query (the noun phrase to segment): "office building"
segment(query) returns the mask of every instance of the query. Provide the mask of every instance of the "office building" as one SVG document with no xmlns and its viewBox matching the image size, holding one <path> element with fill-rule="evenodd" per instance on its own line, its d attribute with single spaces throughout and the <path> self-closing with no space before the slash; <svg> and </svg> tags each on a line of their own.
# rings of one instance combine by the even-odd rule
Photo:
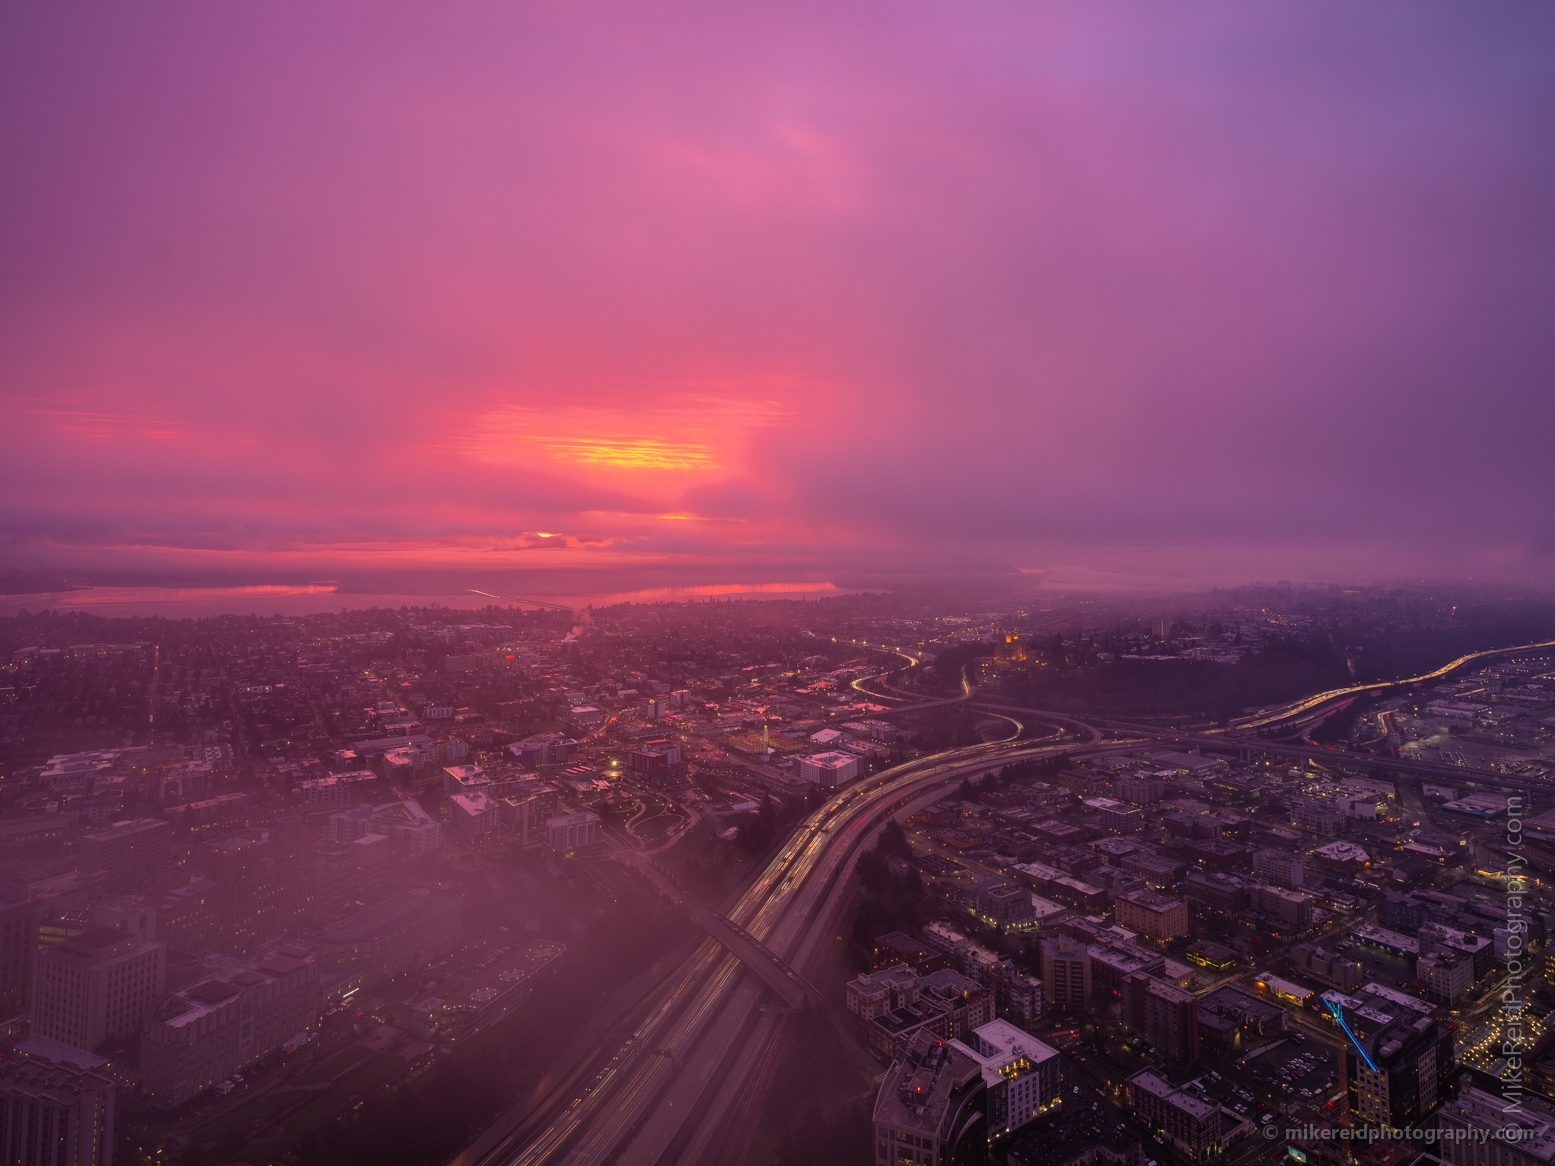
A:
<svg viewBox="0 0 1555 1166">
<path fill-rule="evenodd" d="M 1429 919 L 1437 908 L 1431 903 L 1416 896 L 1390 892 L 1382 896 L 1379 906 L 1379 921 L 1385 927 L 1413 934 Z"/>
<path fill-rule="evenodd" d="M 860 759 L 856 754 L 839 751 L 830 751 L 797 758 L 796 764 L 797 775 L 801 781 L 818 785 L 821 789 L 829 789 L 844 785 L 856 778 L 860 771 Z"/>
<path fill-rule="evenodd" d="M 1326 985 L 1349 993 L 1359 987 L 1364 978 L 1364 968 L 1359 961 L 1343 957 L 1334 951 L 1303 942 L 1290 949 L 1290 956 L 1294 969 Z"/>
<path fill-rule="evenodd" d="M 1092 971 L 1090 955 L 1087 946 L 1066 935 L 1043 940 L 1041 946 L 1042 978 L 1050 1006 L 1057 1011 L 1074 1015 L 1089 1011 L 1092 995 Z"/>
<path fill-rule="evenodd" d="M 1208 873 L 1191 873 L 1183 881 L 1183 892 L 1186 898 L 1202 910 L 1216 911 L 1233 914 L 1246 908 L 1249 900 L 1247 885 L 1240 877 L 1224 872 L 1217 871 Z"/>
<path fill-rule="evenodd" d="M 1118 865 L 1125 871 L 1139 875 L 1150 888 L 1159 890 L 1174 889 L 1183 878 L 1184 868 L 1182 863 L 1173 859 L 1141 851 L 1124 857 Z"/>
<path fill-rule="evenodd" d="M 1185 1066 L 1194 1064 L 1199 1058 L 1199 1029 L 1198 1002 L 1194 994 L 1155 976 L 1135 974 L 1126 981 L 1122 1003 L 1123 1016 L 1132 1028 L 1143 1035 L 1149 1044 L 1174 1065 Z"/>
<path fill-rule="evenodd" d="M 413 800 L 408 799 L 375 805 L 369 824 L 370 832 L 389 837 L 395 855 L 410 859 L 418 858 L 436 849 L 440 842 L 439 825 L 420 804 Z"/>
<path fill-rule="evenodd" d="M 1256 876 L 1267 883 L 1286 888 L 1299 888 L 1304 885 L 1305 869 L 1300 857 L 1281 850 L 1264 849 L 1256 852 L 1253 857 L 1253 869 Z"/>
<path fill-rule="evenodd" d="M 561 733 L 557 732 L 534 735 L 506 746 L 506 751 L 518 764 L 531 768 L 543 765 L 563 765 L 577 757 L 578 741 Z M 603 721 L 603 714 L 596 708 L 584 706 L 572 709 L 570 714 L 573 720 L 591 727 Z"/>
<path fill-rule="evenodd" d="M 1496 957 L 1494 940 L 1491 936 L 1475 934 L 1432 921 L 1421 924 L 1418 930 L 1419 950 L 1423 953 L 1434 951 L 1446 952 L 1460 956 L 1471 964 L 1473 980 L 1477 981 L 1490 973 Z"/>
<path fill-rule="evenodd" d="M 1167 781 L 1158 775 L 1147 773 L 1134 773 L 1121 776 L 1114 780 L 1114 794 L 1119 799 L 1140 806 L 1156 804 L 1164 800 L 1167 788 Z"/>
<path fill-rule="evenodd" d="M 553 816 L 546 821 L 547 845 L 554 854 L 566 854 L 587 853 L 598 848 L 600 841 L 600 818 L 590 810 Z"/>
<path fill-rule="evenodd" d="M 0 1060 L 0 1160 L 7 1166 L 112 1166 L 115 1146 L 116 1085 L 112 1079 L 98 1071 L 62 1061 L 28 1057 Z"/>
<path fill-rule="evenodd" d="M 1163 942 L 1189 934 L 1187 905 L 1183 900 L 1147 890 L 1138 890 L 1120 897 L 1114 905 L 1118 925 L 1155 941 Z"/>
<path fill-rule="evenodd" d="M 1311 900 L 1300 892 L 1254 882 L 1250 889 L 1250 906 L 1252 910 L 1261 912 L 1288 928 L 1296 930 L 1304 929 L 1311 924 L 1312 914 Z"/>
<path fill-rule="evenodd" d="M 195 873 L 186 884 L 167 889 L 158 896 L 155 911 L 156 938 L 171 950 L 200 955 L 228 950 L 231 940 L 230 915 L 226 887 Z"/>
<path fill-rule="evenodd" d="M 93 927 L 37 952 L 33 974 L 32 1035 L 49 1037 L 80 1049 L 93 1050 L 106 1041 L 133 1035 L 165 988 L 166 950 L 165 945 L 105 928 Z"/>
<path fill-rule="evenodd" d="M 1402 1129 L 1411 1127 L 1436 1109 L 1446 1099 L 1448 1083 L 1454 1066 L 1454 1037 L 1450 1031 L 1427 1016 L 1396 1008 L 1394 1017 L 1368 1033 L 1363 1013 L 1348 1015 L 1355 1038 L 1342 1046 L 1340 1086 L 1349 1115 L 1363 1123 Z"/>
<path fill-rule="evenodd" d="M 81 840 L 80 870 L 89 871 L 107 871 L 107 890 L 117 891 L 139 887 L 169 864 L 171 824 L 164 819 L 135 819 L 117 822 L 101 830 L 86 834 Z"/>
<path fill-rule="evenodd" d="M 962 1047 L 922 1032 L 904 1047 L 902 1056 L 891 1064 L 881 1083 L 873 1112 L 874 1162 L 895 1166 L 911 1162 L 915 1166 L 947 1166 L 966 1157 L 969 1148 L 976 1159 L 981 1161 L 985 1144 L 984 1083 L 981 1061 Z"/>
<path fill-rule="evenodd" d="M 224 942 L 218 950 L 241 956 L 297 928 L 307 914 L 312 900 L 314 868 L 305 836 L 296 820 L 287 820 L 270 827 L 249 829 L 208 841 L 193 856 L 203 875 L 221 886 Z"/>
<path fill-rule="evenodd" d="M 160 1000 L 144 1023 L 141 1046 L 141 1070 L 147 1092 L 159 1107 L 173 1108 L 291 1042 L 305 1039 L 317 1026 L 320 1010 L 319 975 L 314 953 L 306 947 L 281 943 L 251 958 L 218 957 L 205 961 L 214 971 Z"/>
<path fill-rule="evenodd" d="M 683 772 L 681 753 L 679 746 L 664 742 L 641 746 L 628 752 L 627 760 L 628 769 L 644 778 L 658 782 L 681 776 Z"/>
<path fill-rule="evenodd" d="M 457 898 L 440 895 L 423 887 L 400 893 L 307 936 L 316 953 L 320 980 L 328 994 L 339 995 L 355 986 L 370 985 L 403 973 L 417 971 L 456 950 L 462 930 L 462 904 Z"/>
<path fill-rule="evenodd" d="M 1342 802 L 1309 798 L 1295 798 L 1292 803 L 1292 824 L 1299 828 L 1324 837 L 1336 837 L 1344 832 L 1348 816 L 1346 807 Z"/>
</svg>

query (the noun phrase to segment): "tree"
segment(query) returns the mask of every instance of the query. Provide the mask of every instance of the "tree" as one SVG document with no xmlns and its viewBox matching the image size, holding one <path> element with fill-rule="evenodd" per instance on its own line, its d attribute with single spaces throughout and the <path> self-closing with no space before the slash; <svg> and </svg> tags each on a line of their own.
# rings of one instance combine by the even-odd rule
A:
<svg viewBox="0 0 1555 1166">
<path fill-rule="evenodd" d="M 902 827 L 895 819 L 887 819 L 874 849 L 882 855 L 900 855 L 910 859 L 913 851 Z"/>
</svg>

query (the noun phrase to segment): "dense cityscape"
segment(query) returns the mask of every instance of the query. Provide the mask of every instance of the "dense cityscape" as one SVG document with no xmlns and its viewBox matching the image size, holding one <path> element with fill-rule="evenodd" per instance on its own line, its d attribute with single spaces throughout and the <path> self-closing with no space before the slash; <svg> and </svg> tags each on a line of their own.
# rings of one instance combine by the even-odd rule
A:
<svg viewBox="0 0 1555 1166">
<path fill-rule="evenodd" d="M 901 0 L 137 3 L 13 1 L 0 15 L 0 1166 L 1555 1166 L 1555 5 L 1548 0 L 1201 3 Z"/>
<path fill-rule="evenodd" d="M 1555 970 L 1543 962 L 1555 852 L 1555 610 L 1535 599 L 1419 590 L 1280 586 L 1156 602 L 990 593 L 970 605 L 911 590 L 807 600 L 380 610 L 187 620 L 25 612 L 0 623 L 0 805 L 4 1034 L 0 1097 L 74 1163 L 663 1161 L 1121 1164 L 1306 1159 L 1404 1165 L 1424 1149 L 1410 1140 L 1341 1141 L 1343 1130 L 1500 1129 L 1510 1089 L 1532 1138 L 1518 1164 L 1555 1156 Z M 1229 691 L 1268 698 L 1214 715 Z M 1433 1147 L 1466 1166 L 1474 1143 Z"/>
</svg>

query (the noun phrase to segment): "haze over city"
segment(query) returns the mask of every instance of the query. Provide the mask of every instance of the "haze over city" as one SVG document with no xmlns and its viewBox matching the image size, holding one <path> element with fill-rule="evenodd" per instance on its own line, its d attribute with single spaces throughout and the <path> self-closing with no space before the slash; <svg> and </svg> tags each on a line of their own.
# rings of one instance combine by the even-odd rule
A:
<svg viewBox="0 0 1555 1166">
<path fill-rule="evenodd" d="M 1555 1166 L 1555 437 L 1555 9 L 1537 4 L 407 4 L 8 4 L 0 14 L 0 1166 Z"/>
</svg>

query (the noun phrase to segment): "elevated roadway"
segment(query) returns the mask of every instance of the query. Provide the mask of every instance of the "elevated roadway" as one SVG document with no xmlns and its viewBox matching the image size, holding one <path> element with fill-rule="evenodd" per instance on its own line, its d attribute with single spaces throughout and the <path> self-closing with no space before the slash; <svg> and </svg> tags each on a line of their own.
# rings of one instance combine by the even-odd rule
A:
<svg viewBox="0 0 1555 1166">
<path fill-rule="evenodd" d="M 943 796 L 946 788 L 994 763 L 1055 754 L 1065 747 L 1011 740 L 950 751 L 910 762 L 846 788 L 804 821 L 730 911 L 727 925 L 705 915 L 698 921 L 710 934 L 623 1024 L 601 1035 L 593 1054 L 560 1091 L 507 1117 L 460 1160 L 461 1166 L 537 1166 L 541 1163 L 600 1164 L 720 1163 L 738 1159 L 738 1141 L 780 1050 L 783 1013 L 800 1003 L 821 1004 L 805 982 L 835 941 L 835 929 L 851 895 L 853 862 L 890 816 L 902 819 Z"/>
<path fill-rule="evenodd" d="M 1245 738 L 1221 733 L 1196 733 L 1158 726 L 1095 718 L 1080 721 L 1049 711 L 1009 705 L 979 697 L 972 707 L 1034 718 L 1045 722 L 1081 726 L 1093 734 L 1093 744 L 1105 732 L 1123 739 L 1157 743 L 1162 747 L 1192 748 L 1247 757 L 1261 754 L 1366 769 L 1381 769 L 1427 777 L 1495 783 L 1515 789 L 1548 789 L 1555 785 L 1550 779 L 1445 763 L 1345 750 L 1318 745 Z"/>
<path fill-rule="evenodd" d="M 1486 650 L 1463 655 L 1440 667 L 1417 676 L 1338 688 L 1232 720 L 1231 730 L 1241 732 L 1254 731 L 1307 721 L 1320 714 L 1327 705 L 1357 696 L 1444 679 L 1456 671 L 1467 666 L 1529 651 L 1555 649 L 1555 639 L 1510 647 Z"/>
</svg>

